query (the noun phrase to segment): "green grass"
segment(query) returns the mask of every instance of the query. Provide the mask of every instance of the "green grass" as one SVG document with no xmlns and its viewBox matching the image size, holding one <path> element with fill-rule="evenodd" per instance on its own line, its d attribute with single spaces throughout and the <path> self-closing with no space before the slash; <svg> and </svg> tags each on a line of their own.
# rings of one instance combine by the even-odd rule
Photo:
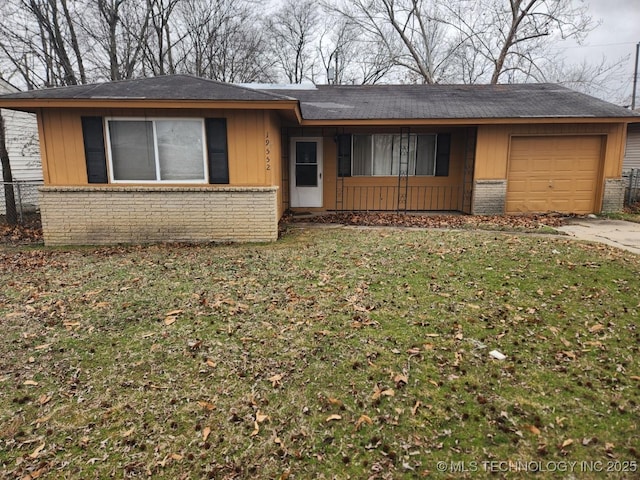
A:
<svg viewBox="0 0 640 480">
<path fill-rule="evenodd" d="M 612 213 L 606 214 L 606 217 L 610 219 L 628 221 L 636 223 L 640 223 L 640 213 L 636 212 L 635 213 L 629 212 L 616 212 Z"/>
<path fill-rule="evenodd" d="M 167 245 L 64 249 L 3 247 L 0 252 L 0 452 L 1 478 L 90 478 L 152 476 L 162 478 L 483 478 L 487 476 L 529 478 L 530 472 L 506 471 L 540 464 L 546 470 L 573 467 L 576 478 L 603 478 L 585 468 L 624 470 L 609 476 L 628 479 L 638 475 L 640 394 L 639 257 L 603 246 L 576 243 L 564 238 L 493 233 L 343 228 L 290 229 L 275 245 Z M 508 356 L 502 362 L 488 356 L 494 348 Z M 556 472 L 542 472 L 538 478 L 559 478 Z M 438 462 L 445 462 L 448 472 L 440 472 Z"/>
</svg>

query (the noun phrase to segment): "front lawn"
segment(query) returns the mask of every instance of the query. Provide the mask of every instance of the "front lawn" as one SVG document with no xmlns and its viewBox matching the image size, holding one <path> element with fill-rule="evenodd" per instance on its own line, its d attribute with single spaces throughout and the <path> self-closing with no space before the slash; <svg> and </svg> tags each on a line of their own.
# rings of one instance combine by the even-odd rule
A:
<svg viewBox="0 0 640 480">
<path fill-rule="evenodd" d="M 527 478 L 538 468 L 538 478 L 603 478 L 637 478 L 640 459 L 640 328 L 640 257 L 604 246 L 576 243 L 565 238 L 484 232 L 344 228 L 291 228 L 278 243 L 262 245 L 164 245 L 61 249 L 31 247 L 0 247 L 0 478 L 290 478 Z M 493 350 L 506 355 L 502 361 L 491 356 Z"/>
</svg>

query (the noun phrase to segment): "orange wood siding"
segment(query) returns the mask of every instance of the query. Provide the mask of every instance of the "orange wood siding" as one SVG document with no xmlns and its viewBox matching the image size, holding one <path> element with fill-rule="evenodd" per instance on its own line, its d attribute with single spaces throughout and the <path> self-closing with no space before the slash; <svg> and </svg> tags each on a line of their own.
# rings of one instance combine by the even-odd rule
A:
<svg viewBox="0 0 640 480">
<path fill-rule="evenodd" d="M 44 110 L 42 116 L 42 136 L 40 137 L 43 165 L 47 173 L 46 182 L 51 185 L 87 185 L 87 177 L 80 116 L 68 110 Z"/>
<path fill-rule="evenodd" d="M 283 199 L 282 178 L 282 168 L 281 123 L 279 117 L 273 112 L 264 112 L 265 122 L 265 132 L 263 142 L 265 154 L 265 166 L 267 173 L 267 179 L 268 185 L 279 186 L 277 194 L 278 210 L 278 217 L 281 217 L 285 210 Z"/>
<path fill-rule="evenodd" d="M 87 179 L 81 122 L 81 116 L 126 117 L 159 117 L 226 118 L 228 143 L 230 186 L 271 186 L 280 184 L 281 173 L 277 168 L 279 161 L 271 161 L 277 170 L 268 171 L 266 164 L 265 135 L 269 131 L 275 151 L 275 160 L 280 158 L 280 147 L 279 122 L 277 113 L 258 110 L 208 110 L 198 109 L 181 111 L 150 109 L 145 110 L 127 109 L 95 110 L 43 109 L 39 115 L 40 129 L 40 141 L 42 150 L 43 170 L 46 174 L 45 183 L 52 186 L 75 185 L 87 185 Z"/>
<path fill-rule="evenodd" d="M 621 176 L 624 147 L 625 124 L 621 123 L 607 123 L 605 124 L 543 124 L 521 125 L 483 125 L 478 127 L 478 132 L 475 165 L 475 180 L 507 179 L 510 140 L 512 135 L 605 135 L 604 160 L 604 178 L 616 178 Z"/>
</svg>

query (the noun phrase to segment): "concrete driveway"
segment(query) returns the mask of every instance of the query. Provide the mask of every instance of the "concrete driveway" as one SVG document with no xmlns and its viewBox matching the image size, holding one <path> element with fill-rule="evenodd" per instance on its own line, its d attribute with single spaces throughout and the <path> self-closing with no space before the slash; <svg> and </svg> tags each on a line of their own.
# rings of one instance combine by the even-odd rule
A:
<svg viewBox="0 0 640 480">
<path fill-rule="evenodd" d="M 626 221 L 594 218 L 569 219 L 566 225 L 555 228 L 558 230 L 578 239 L 602 243 L 635 253 L 640 255 L 640 224 Z"/>
</svg>

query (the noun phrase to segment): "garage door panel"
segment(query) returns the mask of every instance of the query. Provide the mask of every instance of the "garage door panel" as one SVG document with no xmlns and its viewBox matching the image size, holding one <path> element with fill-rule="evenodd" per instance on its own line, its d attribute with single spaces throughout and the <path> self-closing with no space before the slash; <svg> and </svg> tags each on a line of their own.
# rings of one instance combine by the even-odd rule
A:
<svg viewBox="0 0 640 480">
<path fill-rule="evenodd" d="M 594 211 L 601 160 L 601 152 L 602 140 L 601 136 L 557 136 L 553 137 L 512 137 L 507 188 L 506 211 L 510 213 L 557 211 L 567 213 L 590 213 Z"/>
</svg>

